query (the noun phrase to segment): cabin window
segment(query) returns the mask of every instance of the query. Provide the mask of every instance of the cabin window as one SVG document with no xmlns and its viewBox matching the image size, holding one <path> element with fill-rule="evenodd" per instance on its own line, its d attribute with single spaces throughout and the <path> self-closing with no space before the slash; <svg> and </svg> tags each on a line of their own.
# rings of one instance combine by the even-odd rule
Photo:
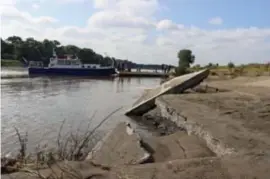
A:
<svg viewBox="0 0 270 179">
<path fill-rule="evenodd" d="M 58 64 L 60 65 L 64 65 L 65 64 L 63 60 L 58 60 Z"/>
<path fill-rule="evenodd" d="M 66 65 L 70 65 L 71 63 L 71 62 L 67 60 L 66 63 Z"/>
<path fill-rule="evenodd" d="M 78 65 L 80 64 L 76 61 L 72 61 L 72 65 Z"/>
</svg>

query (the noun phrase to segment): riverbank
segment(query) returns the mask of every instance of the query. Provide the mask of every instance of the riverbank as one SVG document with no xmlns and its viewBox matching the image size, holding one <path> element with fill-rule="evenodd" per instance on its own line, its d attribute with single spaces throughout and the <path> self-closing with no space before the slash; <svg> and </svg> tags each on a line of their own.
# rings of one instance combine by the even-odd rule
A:
<svg viewBox="0 0 270 179">
<path fill-rule="evenodd" d="M 20 61 L 16 60 L 1 59 L 1 67 L 23 67 L 24 66 Z"/>
<path fill-rule="evenodd" d="M 270 134 L 269 130 L 270 108 L 270 101 L 269 90 L 270 82 L 269 77 L 240 77 L 235 79 L 225 80 L 207 80 L 199 86 L 192 90 L 188 90 L 181 94 L 169 94 L 158 97 L 155 101 L 157 107 L 153 110 L 148 112 L 136 120 L 146 125 L 152 130 L 157 132 L 156 136 L 145 138 L 138 135 L 131 125 L 121 123 L 96 146 L 89 157 L 84 162 L 68 162 L 69 166 L 81 174 L 82 178 L 92 177 L 103 178 L 189 178 L 268 178 L 270 174 L 269 172 L 270 160 Z M 56 172 L 61 173 L 61 167 L 53 165 Z M 52 169 L 40 171 L 45 175 L 51 173 Z M 60 166 L 68 164 L 59 163 Z"/>
</svg>

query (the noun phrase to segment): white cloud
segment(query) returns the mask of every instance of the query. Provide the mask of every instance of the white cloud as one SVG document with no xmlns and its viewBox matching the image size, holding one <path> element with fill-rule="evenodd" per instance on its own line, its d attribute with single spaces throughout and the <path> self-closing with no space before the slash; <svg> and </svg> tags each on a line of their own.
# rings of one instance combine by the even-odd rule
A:
<svg viewBox="0 0 270 179">
<path fill-rule="evenodd" d="M 39 9 L 40 6 L 37 4 L 32 4 L 32 8 L 36 10 Z"/>
<path fill-rule="evenodd" d="M 12 23 L 15 21 L 23 24 L 27 23 L 34 24 L 48 24 L 46 25 L 51 24 L 57 22 L 57 19 L 53 18 L 54 17 L 44 16 L 34 17 L 28 12 L 22 12 L 18 10 L 15 6 L 4 6 L 1 10 L 1 17 L 2 23 L 8 23 L 6 24 Z"/>
<path fill-rule="evenodd" d="M 166 20 L 162 20 L 158 22 L 156 26 L 157 26 L 157 30 L 177 30 L 184 27 L 183 25 L 179 25 L 172 22 L 171 20 L 165 19 Z"/>
<path fill-rule="evenodd" d="M 58 40 L 64 44 L 72 44 L 93 49 L 98 53 L 104 54 L 105 51 L 110 55 L 119 58 L 128 58 L 133 61 L 140 63 L 168 63 L 177 64 L 177 51 L 183 48 L 190 48 L 196 56 L 196 63 L 205 64 L 211 63 L 227 64 L 230 60 L 236 63 L 263 62 L 270 58 L 270 28 L 256 28 L 258 27 L 211 30 L 202 29 L 198 27 L 178 24 L 169 19 L 160 20 L 156 19 L 155 13 L 161 8 L 156 0 L 137 0 L 136 3 L 132 0 L 112 0 L 107 2 L 103 1 L 96 5 L 97 11 L 90 16 L 84 27 L 72 26 L 65 26 L 57 27 L 55 18 L 46 16 L 40 17 L 35 17 L 28 12 L 22 12 L 17 9 L 15 5 L 9 5 L 2 13 L 2 37 L 5 38 L 12 35 L 18 35 L 25 38 L 30 36 L 40 40 L 45 38 Z"/>
<path fill-rule="evenodd" d="M 108 7 L 109 7 L 111 1 L 112 3 L 112 0 L 111 0 L 93 0 L 94 8 L 101 9 Z"/>
<path fill-rule="evenodd" d="M 1 8 L 2 6 L 11 5 L 15 5 L 16 4 L 16 0 L 1 0 L 0 3 Z"/>
<path fill-rule="evenodd" d="M 86 1 L 84 0 L 57 0 L 58 3 L 63 4 L 77 3 L 81 3 Z M 49 1 L 47 0 L 38 0 L 41 1 Z"/>
<path fill-rule="evenodd" d="M 90 17 L 88 21 L 89 25 L 97 27 L 121 27 L 140 28 L 147 28 L 152 27 L 155 25 L 143 17 L 137 17 L 132 15 L 128 13 L 123 12 L 111 11 L 100 11 Z"/>
<path fill-rule="evenodd" d="M 215 25 L 219 25 L 223 24 L 223 19 L 220 17 L 215 17 L 211 19 L 207 22 L 210 24 Z"/>
</svg>

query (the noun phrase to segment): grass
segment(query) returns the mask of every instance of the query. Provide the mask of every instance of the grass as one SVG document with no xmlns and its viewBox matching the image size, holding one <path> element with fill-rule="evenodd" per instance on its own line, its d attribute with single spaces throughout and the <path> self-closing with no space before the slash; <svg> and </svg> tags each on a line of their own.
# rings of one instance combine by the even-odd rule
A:
<svg viewBox="0 0 270 179">
<path fill-rule="evenodd" d="M 222 66 L 214 67 L 210 67 L 210 75 L 221 76 L 260 76 L 270 75 L 270 64 L 249 64 L 245 65 L 236 66 L 233 68 L 228 68 L 228 66 Z M 190 68 L 189 70 L 193 72 L 193 71 L 197 71 L 203 69 L 201 68 Z"/>
<path fill-rule="evenodd" d="M 23 67 L 23 65 L 20 61 L 16 60 L 6 59 L 1 59 L 1 66 L 4 67 Z"/>
</svg>

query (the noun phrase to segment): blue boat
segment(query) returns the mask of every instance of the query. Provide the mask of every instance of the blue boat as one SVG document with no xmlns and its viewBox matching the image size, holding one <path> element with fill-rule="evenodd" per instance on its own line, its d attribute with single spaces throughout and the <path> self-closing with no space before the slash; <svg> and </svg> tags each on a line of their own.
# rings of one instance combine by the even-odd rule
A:
<svg viewBox="0 0 270 179">
<path fill-rule="evenodd" d="M 72 55 L 57 56 L 55 50 L 53 50 L 53 56 L 50 60 L 48 67 L 44 67 L 44 65 L 42 61 L 30 61 L 29 64 L 28 69 L 29 75 L 55 75 L 60 76 L 64 75 L 75 76 L 84 76 L 103 77 L 109 77 L 117 75 L 118 73 L 113 64 L 110 66 L 102 66 L 99 64 L 83 64 L 80 59 L 76 56 Z"/>
</svg>

